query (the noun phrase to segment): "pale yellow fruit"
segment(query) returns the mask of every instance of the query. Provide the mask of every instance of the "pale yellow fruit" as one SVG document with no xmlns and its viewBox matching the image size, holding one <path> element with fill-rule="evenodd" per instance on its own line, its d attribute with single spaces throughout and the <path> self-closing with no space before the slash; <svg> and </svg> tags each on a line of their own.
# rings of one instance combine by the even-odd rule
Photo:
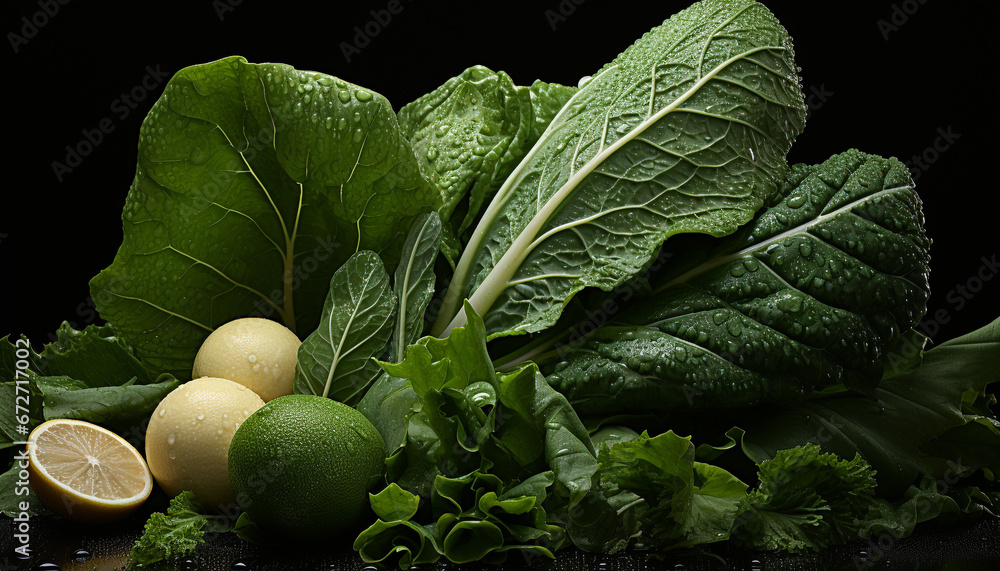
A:
<svg viewBox="0 0 1000 571">
<path fill-rule="evenodd" d="M 265 403 L 258 395 L 243 385 L 224 379 L 207 377 L 190 381 L 178 387 L 164 398 L 153 413 L 146 434 L 145 445 L 147 462 L 155 480 L 168 495 L 173 496 L 184 490 L 191 490 L 200 502 L 209 506 L 227 506 L 235 503 L 235 498 L 228 478 L 228 449 L 233 435 L 245 419 Z"/>
<path fill-rule="evenodd" d="M 113 432 L 91 423 L 77 420 L 56 419 L 42 423 L 31 432 L 27 445 L 29 481 L 38 498 L 49 508 L 70 520 L 86 523 L 107 523 L 122 519 L 136 510 L 150 496 L 153 480 L 146 463 L 138 451 L 125 440 Z"/>
<path fill-rule="evenodd" d="M 261 318 L 241 318 L 226 323 L 216 329 L 205 339 L 196 356 L 193 367 L 192 378 L 207 376 L 228 379 L 250 388 L 266 402 L 278 397 L 291 394 L 295 375 L 296 357 L 300 341 L 297 336 L 284 326 L 272 320 Z"/>
</svg>

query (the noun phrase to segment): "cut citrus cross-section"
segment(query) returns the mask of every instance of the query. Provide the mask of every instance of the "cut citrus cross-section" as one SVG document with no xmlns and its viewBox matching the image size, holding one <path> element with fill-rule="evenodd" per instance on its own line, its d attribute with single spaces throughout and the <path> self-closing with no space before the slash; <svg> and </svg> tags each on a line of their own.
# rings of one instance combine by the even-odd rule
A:
<svg viewBox="0 0 1000 571">
<path fill-rule="evenodd" d="M 27 445 L 30 483 L 38 498 L 53 511 L 73 521 L 96 523 L 112 522 L 124 518 L 138 508 L 151 493 L 153 480 L 145 460 L 133 446 L 115 433 L 94 424 L 78 420 L 56 419 L 42 423 L 32 431 Z"/>
</svg>

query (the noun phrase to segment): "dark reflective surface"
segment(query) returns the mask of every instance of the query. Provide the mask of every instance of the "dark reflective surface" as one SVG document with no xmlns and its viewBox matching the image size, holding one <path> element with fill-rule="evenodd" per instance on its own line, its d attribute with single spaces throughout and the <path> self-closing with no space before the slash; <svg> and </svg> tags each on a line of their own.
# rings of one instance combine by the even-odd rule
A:
<svg viewBox="0 0 1000 571">
<path fill-rule="evenodd" d="M 514 554 L 500 566 L 440 564 L 410 569 L 466 571 L 508 569 L 552 571 L 621 571 L 810 570 L 857 570 L 906 569 L 964 571 L 994 570 L 1000 568 L 1000 518 L 985 518 L 980 520 L 956 525 L 924 525 L 911 537 L 899 540 L 887 537 L 859 541 L 820 552 L 793 555 L 746 551 L 724 542 L 702 551 L 689 550 L 652 556 L 644 552 L 609 555 L 583 553 L 576 550 L 561 550 L 554 561 L 541 558 L 530 560 Z M 48 518 L 34 518 L 31 523 L 32 558 L 25 560 L 16 558 L 12 551 L 13 521 L 5 517 L 0 524 L 0 569 L 15 571 L 55 570 L 72 571 L 101 571 L 122 570 L 128 563 L 128 552 L 142 529 L 135 521 L 109 526 L 87 526 L 75 525 Z M 163 568 L 181 571 L 286 571 L 315 570 L 338 571 L 388 571 L 396 567 L 364 563 L 349 548 L 292 544 L 278 547 L 262 547 L 242 541 L 231 533 L 211 536 L 193 555 Z"/>
</svg>

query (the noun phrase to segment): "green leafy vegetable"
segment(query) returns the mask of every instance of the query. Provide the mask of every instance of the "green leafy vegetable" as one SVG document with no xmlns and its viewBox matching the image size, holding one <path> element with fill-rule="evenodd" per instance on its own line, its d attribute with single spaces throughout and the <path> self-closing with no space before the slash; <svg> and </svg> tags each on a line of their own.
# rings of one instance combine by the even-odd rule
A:
<svg viewBox="0 0 1000 571">
<path fill-rule="evenodd" d="M 405 357 L 405 348 L 415 343 L 423 332 L 425 320 L 425 311 L 433 295 L 435 278 L 433 266 L 439 250 L 442 228 L 440 218 L 435 212 L 418 217 L 411 229 L 403 248 L 401 261 L 396 270 L 393 283 L 393 290 L 397 308 L 388 358 L 390 362 L 401 362 Z M 407 416 L 412 406 L 420 401 L 419 397 L 406 381 L 382 373 L 365 393 L 357 407 L 379 431 L 387 447 L 387 454 L 394 452 L 403 442 L 407 428 Z"/>
<path fill-rule="evenodd" d="M 410 390 L 414 400 L 385 398 L 380 402 L 405 420 L 405 438 L 387 460 L 387 489 L 372 497 L 372 507 L 381 519 L 358 537 L 354 546 L 367 561 L 382 561 L 392 556 L 401 566 L 434 561 L 441 555 L 456 563 L 475 560 L 502 561 L 510 549 L 526 549 L 549 555 L 566 541 L 560 522 L 566 519 L 568 510 L 588 494 L 598 465 L 588 432 L 565 398 L 548 385 L 532 364 L 507 375 L 496 375 L 488 355 L 483 320 L 466 305 L 472 316 L 465 327 L 455 328 L 447 339 L 425 337 L 407 348 L 403 362 L 380 364 L 388 374 L 371 389 L 385 395 Z M 424 498 L 422 505 L 414 497 Z"/>
<path fill-rule="evenodd" d="M 120 433 L 134 443 L 142 444 L 143 423 L 166 395 L 180 384 L 179 380 L 168 374 L 153 376 L 128 345 L 119 338 L 112 325 L 92 325 L 79 332 L 64 322 L 57 331 L 57 339 L 45 346 L 39 355 L 29 349 L 27 376 L 32 405 L 30 414 L 33 423 L 58 418 L 84 420 L 105 426 Z M 13 356 L 16 349 L 10 343 L 0 343 L 4 355 Z M 18 390 L 13 383 L 3 383 L 1 391 L 13 393 Z M 11 440 L 23 440 L 25 435 L 14 438 L 13 427 L 4 426 L 4 433 L 10 432 Z"/>
<path fill-rule="evenodd" d="M 405 348 L 417 342 L 424 330 L 424 314 L 433 295 L 435 282 L 434 263 L 437 257 L 441 241 L 441 220 L 437 213 L 430 213 L 419 216 L 415 221 L 403 246 L 401 259 L 394 276 L 393 289 L 397 310 L 390 354 L 392 362 L 401 362 L 405 356 Z"/>
<path fill-rule="evenodd" d="M 792 403 L 809 395 L 813 390 L 840 384 L 869 394 L 883 376 L 879 361 L 924 314 L 928 293 L 929 242 L 923 231 L 923 216 L 906 167 L 901 162 L 850 150 L 815 166 L 795 165 L 779 192 L 752 222 L 727 238 L 677 241 L 680 253 L 668 272 L 653 278 L 653 295 L 633 298 L 613 321 L 570 346 L 560 348 L 538 359 L 551 382 L 569 397 L 581 414 L 731 408 L 771 402 Z"/>
<path fill-rule="evenodd" d="M 0 383 L 0 448 L 22 447 L 29 434 L 20 430 L 24 427 L 30 430 L 45 420 L 68 418 L 96 423 L 116 431 L 136 446 L 142 447 L 145 422 L 162 398 L 181 383 L 170 375 L 152 376 L 127 345 L 120 341 L 113 327 L 92 325 L 79 332 L 64 322 L 57 331 L 57 337 L 37 354 L 24 337 L 12 343 L 7 336 L 0 340 L 0 375 L 9 381 Z M 25 510 L 30 515 L 49 513 L 27 486 L 18 484 L 21 467 L 15 451 L 12 464 L 0 478 L 0 511 L 13 517 Z M 30 509 L 20 510 L 20 501 L 27 501 Z"/>
<path fill-rule="evenodd" d="M 9 336 L 4 336 L 0 341 L 0 415 L 0 449 L 12 447 L 15 442 L 24 442 L 28 435 L 21 430 L 31 430 L 43 421 L 42 400 L 32 373 L 44 367 L 44 362 L 32 348 L 26 337 L 20 337 L 12 342 Z M 0 485 L 0 492 L 14 489 L 12 485 L 8 487 Z"/>
<path fill-rule="evenodd" d="M 44 515 L 51 515 L 52 513 L 38 498 L 33 489 L 21 477 L 21 473 L 26 467 L 28 461 L 25 454 L 24 459 L 20 458 L 20 451 L 12 456 L 12 465 L 7 471 L 0 474 L 0 513 L 12 518 L 20 517 L 23 512 L 29 516 Z M 27 504 L 27 509 L 22 509 L 22 504 Z"/>
<path fill-rule="evenodd" d="M 45 370 L 38 372 L 48 375 L 58 374 L 73 378 L 89 386 L 110 386 L 119 385 L 133 379 L 136 384 L 144 385 L 154 381 L 155 377 L 135 355 L 133 349 L 122 340 L 115 328 L 109 325 L 91 325 L 80 331 L 73 329 L 68 322 L 63 322 L 57 330 L 55 340 L 45 345 L 40 355 L 45 363 Z"/>
<path fill-rule="evenodd" d="M 982 328 L 948 341 L 926 352 L 919 366 L 885 379 L 875 391 L 875 399 L 859 396 L 834 396 L 807 400 L 794 407 L 759 415 L 759 421 L 748 423 L 743 448 L 756 463 L 772 457 L 779 451 L 808 442 L 816 442 L 826 451 L 846 458 L 858 452 L 876 471 L 880 497 L 896 500 L 923 475 L 938 479 L 954 473 L 956 464 L 974 470 L 984 466 L 995 466 L 995 448 L 1000 446 L 1000 437 L 992 436 L 992 446 L 948 448 L 933 445 L 934 440 L 951 430 L 977 420 L 978 416 L 963 413 L 963 395 L 970 390 L 977 394 L 983 393 L 988 384 L 1000 379 L 1000 318 Z"/>
<path fill-rule="evenodd" d="M 385 488 L 368 496 L 375 518 L 353 543 L 362 560 L 408 567 L 447 562 L 503 563 L 513 551 L 549 557 L 566 545 L 609 554 L 631 548 L 669 550 L 732 540 L 748 548 L 799 552 L 873 536 L 907 537 L 920 522 L 1000 513 L 1000 427 L 987 386 L 1000 378 L 1000 321 L 926 351 L 928 339 L 915 329 L 927 306 L 929 259 L 920 200 L 903 163 L 850 150 L 820 164 L 787 166 L 785 156 L 804 125 L 806 110 L 790 37 L 770 12 L 754 0 L 701 0 L 649 32 L 577 88 L 537 81 L 520 87 L 506 74 L 475 65 L 395 113 L 383 96 L 327 75 L 232 57 L 180 70 L 141 126 L 137 171 L 123 211 L 124 240 L 112 264 L 91 281 L 92 296 L 107 323 L 76 331 L 65 322 L 39 354 L 23 339 L 0 339 L 0 449 L 21 444 L 23 428 L 56 417 L 102 423 L 139 444 L 147 416 L 189 374 L 196 351 L 207 334 L 223 322 L 250 315 L 273 316 L 301 336 L 294 390 L 355 404 L 383 436 L 386 448 Z M 132 551 L 132 569 L 189 556 L 211 531 L 234 531 L 242 540 L 270 544 L 266 522 L 208 514 L 189 491 L 149 518 Z M 36 497 L 19 495 L 22 461 L 13 448 L 14 463 L 0 476 L 0 512 L 46 514 Z M 743 482 L 756 469 L 757 487 Z"/>
<path fill-rule="evenodd" d="M 162 399 L 180 385 L 181 381 L 170 375 L 163 375 L 157 382 L 138 384 L 133 379 L 120 385 L 95 387 L 66 376 L 36 377 L 36 384 L 43 397 L 45 421 L 58 418 L 83 420 L 121 430 L 140 424 L 147 419 Z M 137 435 L 133 435 L 132 441 L 142 441 Z"/>
<path fill-rule="evenodd" d="M 584 287 L 615 288 L 645 266 L 669 236 L 690 231 L 725 236 L 747 221 L 773 194 L 786 167 L 785 155 L 804 124 L 805 110 L 789 36 L 767 9 L 754 1 L 705 1 L 690 6 L 647 34 L 602 69 L 571 98 L 491 201 L 462 255 L 432 333 L 440 335 L 465 322 L 458 306 L 466 297 L 484 318 L 491 336 L 538 331 L 553 324 L 570 298 Z"/>
<path fill-rule="evenodd" d="M 431 500 L 423 505 L 433 514 L 425 517 L 433 524 L 424 525 L 417 522 L 420 504 L 419 497 L 393 484 L 378 494 L 371 494 L 371 505 L 380 519 L 359 535 L 355 542 L 355 547 L 365 562 L 380 562 L 394 556 L 402 570 L 417 564 L 435 563 L 442 556 L 454 563 L 484 562 L 501 564 L 512 549 L 532 552 L 551 558 L 554 554 L 547 548 L 533 542 L 559 532 L 559 527 L 545 524 L 546 514 L 543 508 L 547 489 L 553 482 L 552 472 L 546 472 L 506 488 L 499 477 L 477 472 L 458 478 L 435 477 Z"/>
<path fill-rule="evenodd" d="M 743 498 L 735 523 L 735 537 L 740 541 L 759 549 L 795 551 L 820 548 L 857 539 L 861 521 L 876 507 L 874 471 L 858 454 L 851 460 L 842 460 L 832 453 L 823 453 L 816 444 L 808 444 L 778 452 L 775 457 L 760 464 L 758 475 L 760 486 Z"/>
<path fill-rule="evenodd" d="M 496 434 L 501 444 L 525 466 L 542 458 L 555 474 L 557 487 L 561 494 L 569 498 L 569 505 L 574 506 L 590 491 L 593 476 L 597 470 L 596 452 L 586 428 L 564 396 L 552 389 L 534 365 L 528 365 L 511 374 L 500 376 L 499 415 Z"/>
<path fill-rule="evenodd" d="M 1000 492 L 994 489 L 988 491 L 972 485 L 960 485 L 961 471 L 957 470 L 945 479 L 936 479 L 926 476 L 906 490 L 902 498 L 892 503 L 882 500 L 863 522 L 859 534 L 863 537 L 871 537 L 884 534 L 894 538 L 905 538 L 912 534 L 917 524 L 932 520 L 945 524 L 981 515 L 1000 516 Z"/>
<path fill-rule="evenodd" d="M 596 470 L 595 454 L 586 430 L 568 402 L 548 385 L 533 366 L 527 366 L 509 375 L 498 376 L 493 369 L 486 347 L 486 335 L 481 318 L 475 316 L 466 327 L 456 328 L 446 340 L 426 336 L 407 348 L 405 360 L 400 363 L 381 363 L 382 368 L 393 377 L 405 380 L 421 400 L 411 408 L 405 444 L 387 460 L 387 479 L 423 497 L 429 497 L 435 475 L 453 477 L 481 469 L 491 469 L 512 479 L 553 469 L 561 493 L 573 504 L 589 489 L 589 480 Z"/>
<path fill-rule="evenodd" d="M 653 437 L 644 432 L 638 439 L 620 442 L 610 447 L 602 448 L 600 454 L 600 483 L 608 497 L 628 492 L 642 499 L 645 504 L 639 511 L 644 544 L 648 547 L 668 549 L 720 541 L 728 538 L 739 504 L 746 495 L 747 485 L 728 472 L 715 466 L 695 461 L 695 448 L 688 437 L 681 437 L 669 431 Z"/>
<path fill-rule="evenodd" d="M 387 455 L 392 453 L 404 442 L 408 427 L 408 417 L 414 405 L 420 403 L 420 396 L 413 390 L 412 386 L 407 380 L 394 377 L 388 374 L 381 374 L 358 403 L 357 408 L 376 428 L 382 436 L 387 448 Z"/>
<path fill-rule="evenodd" d="M 389 277 L 378 255 L 368 251 L 361 251 L 350 258 L 331 278 L 330 284 L 319 327 L 302 342 L 298 349 L 294 389 L 296 393 L 319 395 L 350 404 L 356 404 L 379 372 L 378 363 L 372 359 L 384 352 L 392 334 L 396 303 L 389 285 Z"/>
<path fill-rule="evenodd" d="M 173 560 L 191 554 L 199 544 L 204 542 L 204 536 L 207 531 L 227 531 L 228 525 L 222 517 L 207 515 L 205 510 L 190 491 L 183 491 L 170 501 L 166 513 L 156 512 L 151 515 L 145 524 L 143 533 L 133 546 L 130 555 L 129 569 L 148 567 L 156 563 Z"/>
<path fill-rule="evenodd" d="M 505 72 L 495 72 L 483 66 L 472 66 L 435 90 L 404 106 L 399 113 L 400 129 L 413 145 L 421 173 L 441 193 L 442 205 L 439 211 L 442 220 L 450 222 L 445 233 L 444 254 L 453 264 L 459 253 L 459 238 L 471 225 L 484 202 L 493 195 L 539 137 L 557 112 L 575 92 L 575 88 L 537 81 L 530 87 L 517 86 Z"/>
<path fill-rule="evenodd" d="M 136 175 L 123 212 L 124 241 L 111 265 L 91 281 L 91 292 L 100 313 L 154 370 L 188 376 L 199 344 L 218 325 L 246 315 L 274 315 L 300 336 L 317 328 L 330 277 L 356 250 L 377 250 L 390 267 L 395 267 L 405 234 L 416 214 L 437 208 L 440 199 L 421 176 L 409 142 L 401 135 L 391 104 L 379 94 L 333 77 L 277 64 L 250 64 L 238 56 L 183 69 L 171 79 L 141 127 Z"/>
</svg>

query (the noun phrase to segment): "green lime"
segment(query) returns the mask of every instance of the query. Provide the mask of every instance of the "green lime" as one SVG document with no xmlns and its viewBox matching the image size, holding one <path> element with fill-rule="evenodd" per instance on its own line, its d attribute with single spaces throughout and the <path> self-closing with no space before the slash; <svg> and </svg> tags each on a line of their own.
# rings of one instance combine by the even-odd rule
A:
<svg viewBox="0 0 1000 571">
<path fill-rule="evenodd" d="M 384 441 L 373 425 L 357 409 L 321 396 L 293 394 L 273 399 L 249 416 L 234 434 L 228 452 L 229 478 L 239 505 L 260 528 L 286 536 L 305 539 L 326 537 L 355 528 L 370 511 L 368 492 L 382 476 L 385 457 Z"/>
</svg>

